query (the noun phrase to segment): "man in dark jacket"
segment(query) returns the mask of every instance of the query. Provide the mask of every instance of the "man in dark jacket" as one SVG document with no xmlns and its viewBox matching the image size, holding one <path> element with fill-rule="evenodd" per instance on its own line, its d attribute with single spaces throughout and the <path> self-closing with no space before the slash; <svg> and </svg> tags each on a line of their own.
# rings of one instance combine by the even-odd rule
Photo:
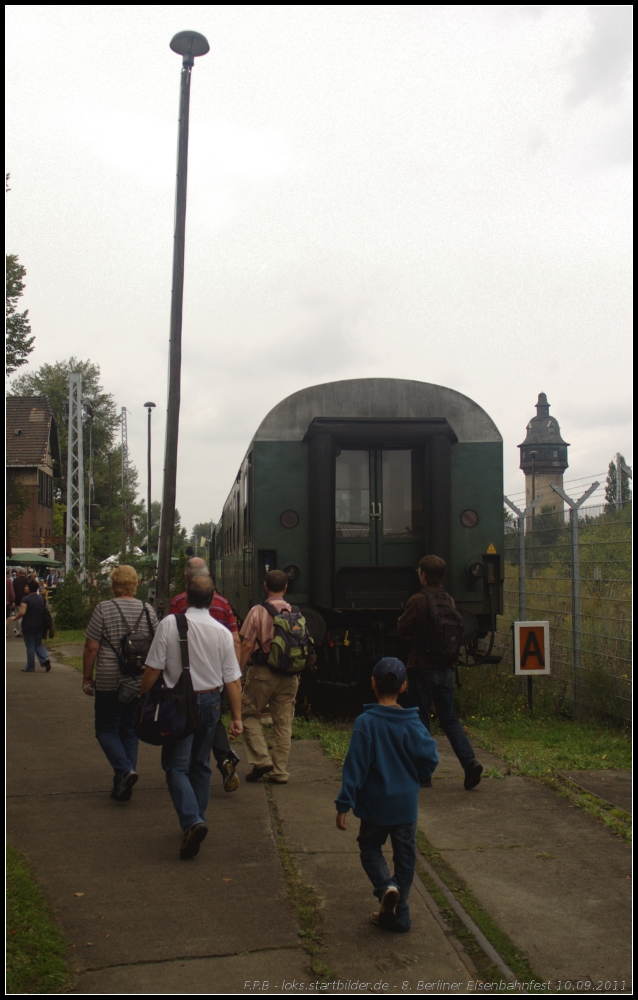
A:
<svg viewBox="0 0 638 1000">
<path fill-rule="evenodd" d="M 421 559 L 419 565 L 419 575 L 423 589 L 408 600 L 403 614 L 398 621 L 398 630 L 400 638 L 412 638 L 412 643 L 407 665 L 408 669 L 410 696 L 418 706 L 421 720 L 429 731 L 430 725 L 430 709 L 434 704 L 440 723 L 465 773 L 464 788 L 470 790 L 479 784 L 483 767 L 477 760 L 473 749 L 462 725 L 458 718 L 454 704 L 454 668 L 431 662 L 424 649 L 427 639 L 429 612 L 428 591 L 444 593 L 443 582 L 446 566 L 445 561 L 438 556 L 428 555 Z M 450 603 L 454 606 L 453 599 L 448 595 Z"/>
<path fill-rule="evenodd" d="M 396 700 L 406 687 L 406 668 L 397 658 L 387 657 L 378 662 L 373 670 L 372 685 L 379 703 L 366 705 L 363 714 L 356 719 L 343 769 L 342 788 L 336 801 L 338 830 L 346 830 L 346 814 L 350 808 L 361 821 L 358 840 L 362 865 L 373 885 L 373 893 L 380 901 L 380 910 L 372 916 L 374 923 L 387 930 L 407 932 L 411 926 L 408 899 L 414 876 L 416 853 L 416 833 L 419 789 L 424 780 L 429 779 L 438 762 L 436 744 L 420 721 L 416 707 L 404 709 Z M 382 849 L 389 835 L 393 850 L 394 873 L 391 877 Z"/>
</svg>

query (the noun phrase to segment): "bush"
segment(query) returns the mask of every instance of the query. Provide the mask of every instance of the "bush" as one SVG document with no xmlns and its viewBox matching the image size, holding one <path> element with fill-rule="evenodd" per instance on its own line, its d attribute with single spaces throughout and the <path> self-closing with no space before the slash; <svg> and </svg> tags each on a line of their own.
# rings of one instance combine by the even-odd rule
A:
<svg viewBox="0 0 638 1000">
<path fill-rule="evenodd" d="M 91 616 L 93 609 L 100 598 L 97 588 L 90 588 L 90 596 L 74 572 L 70 571 L 66 576 L 64 582 L 58 585 L 55 604 L 55 622 L 58 629 L 71 629 L 76 630 L 85 628 Z"/>
</svg>

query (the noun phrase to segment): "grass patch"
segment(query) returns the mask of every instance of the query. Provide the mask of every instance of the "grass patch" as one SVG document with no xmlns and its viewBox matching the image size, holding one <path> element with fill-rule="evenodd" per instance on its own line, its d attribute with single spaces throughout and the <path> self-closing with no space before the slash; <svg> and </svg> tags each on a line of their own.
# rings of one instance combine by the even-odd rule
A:
<svg viewBox="0 0 638 1000">
<path fill-rule="evenodd" d="M 466 883 L 432 846 L 422 832 L 417 830 L 417 847 L 468 914 L 512 971 L 524 982 L 541 982 L 540 978 L 534 973 L 527 958 L 480 904 Z M 502 972 L 494 966 L 453 911 L 445 897 L 423 869 L 419 868 L 420 877 L 437 903 L 444 919 L 450 925 L 483 976 L 487 979 L 502 979 Z"/>
<path fill-rule="evenodd" d="M 82 656 L 70 656 L 65 654 L 60 651 L 60 647 L 74 645 L 80 645 L 84 646 L 85 640 L 85 634 L 83 629 L 61 630 L 56 630 L 55 638 L 44 640 L 44 644 L 47 649 L 55 653 L 58 660 L 72 667 L 79 672 L 82 672 Z"/>
<path fill-rule="evenodd" d="M 629 814 L 582 790 L 560 775 L 559 771 L 631 769 L 631 743 L 629 735 L 600 723 L 574 721 L 555 717 L 532 719 L 519 715 L 506 720 L 492 719 L 479 716 L 466 718 L 468 734 L 477 744 L 501 757 L 509 765 L 506 772 L 534 777 L 541 780 L 578 807 L 592 815 L 625 841 L 631 840 L 632 821 Z M 485 776 L 492 776 L 488 769 Z"/>
<path fill-rule="evenodd" d="M 510 766 L 512 772 L 541 778 L 560 770 L 596 770 L 614 768 L 631 769 L 631 743 L 627 734 L 599 723 L 574 721 L 558 717 L 531 718 L 517 712 L 515 717 L 506 719 L 492 719 L 478 714 L 464 717 L 470 738 L 475 738 L 480 745 L 502 757 Z"/>
<path fill-rule="evenodd" d="M 296 914 L 300 926 L 299 935 L 302 940 L 304 950 L 310 957 L 310 969 L 313 974 L 322 978 L 329 978 L 334 975 L 321 959 L 324 948 L 322 941 L 322 927 L 321 900 L 314 887 L 304 882 L 298 870 L 293 857 L 284 840 L 281 822 L 272 790 L 269 785 L 265 784 L 265 789 L 276 830 L 278 851 L 284 872 L 289 900 Z"/>
<path fill-rule="evenodd" d="M 12 994 L 43 994 L 60 992 L 70 983 L 71 973 L 66 957 L 67 944 L 53 916 L 40 886 L 35 879 L 26 862 L 11 845 L 7 845 L 7 993 Z"/>
<path fill-rule="evenodd" d="M 349 744 L 352 730 L 352 722 L 325 721 L 320 719 L 307 719 L 300 717 L 296 717 L 293 722 L 293 739 L 299 740 L 306 739 L 318 739 L 326 755 L 342 767 Z"/>
</svg>

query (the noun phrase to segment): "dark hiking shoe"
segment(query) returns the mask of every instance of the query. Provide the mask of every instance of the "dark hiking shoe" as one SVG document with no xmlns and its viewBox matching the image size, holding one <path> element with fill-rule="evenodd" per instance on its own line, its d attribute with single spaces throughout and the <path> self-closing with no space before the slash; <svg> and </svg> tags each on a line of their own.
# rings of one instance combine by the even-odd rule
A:
<svg viewBox="0 0 638 1000">
<path fill-rule="evenodd" d="M 431 777 L 428 778 L 421 781 L 421 787 L 424 788 L 432 788 L 432 781 Z"/>
<path fill-rule="evenodd" d="M 130 771 L 126 774 L 118 779 L 114 789 L 115 793 L 113 797 L 118 801 L 129 801 L 132 795 L 132 789 L 138 779 L 139 775 L 134 771 Z"/>
<path fill-rule="evenodd" d="M 255 782 L 261 779 L 265 774 L 270 773 L 274 768 L 273 764 L 261 767 L 254 765 L 252 771 L 246 775 L 245 780 L 251 782 Z"/>
<path fill-rule="evenodd" d="M 221 764 L 221 770 L 223 781 L 223 785 L 225 792 L 229 793 L 239 789 L 239 778 L 236 773 L 236 762 L 229 758 Z"/>
<path fill-rule="evenodd" d="M 464 789 L 468 790 L 472 789 L 478 785 L 481 779 L 481 775 L 484 767 L 475 759 L 465 769 Z"/>
<path fill-rule="evenodd" d="M 50 660 L 47 659 L 42 665 L 47 673 L 51 670 L 51 664 Z"/>
<path fill-rule="evenodd" d="M 383 913 L 394 916 L 396 915 L 396 908 L 398 904 L 400 896 L 397 886 L 391 885 L 384 892 L 380 902 L 380 913 Z"/>
<path fill-rule="evenodd" d="M 184 860 L 195 857 L 198 853 L 202 842 L 208 834 L 208 827 L 203 823 L 197 823 L 187 831 L 180 849 L 180 858 Z"/>
</svg>

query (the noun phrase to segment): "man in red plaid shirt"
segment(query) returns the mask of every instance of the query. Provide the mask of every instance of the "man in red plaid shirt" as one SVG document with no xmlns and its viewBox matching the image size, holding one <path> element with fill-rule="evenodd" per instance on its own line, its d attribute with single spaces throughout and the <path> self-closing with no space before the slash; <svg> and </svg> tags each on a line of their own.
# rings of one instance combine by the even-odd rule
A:
<svg viewBox="0 0 638 1000">
<path fill-rule="evenodd" d="M 215 757 L 217 767 L 221 774 L 226 792 L 235 791 L 239 786 L 239 779 L 235 772 L 239 758 L 230 748 L 226 730 L 220 718 L 216 728 L 212 750 Z M 239 661 L 240 642 L 237 621 L 230 603 L 216 590 L 209 611 L 211 616 L 227 628 L 232 634 L 236 654 Z M 192 557 L 185 565 L 184 575 L 186 582 L 199 574 L 210 575 L 205 561 L 198 557 Z M 169 614 L 185 613 L 187 606 L 186 591 L 173 597 L 170 605 Z"/>
</svg>

